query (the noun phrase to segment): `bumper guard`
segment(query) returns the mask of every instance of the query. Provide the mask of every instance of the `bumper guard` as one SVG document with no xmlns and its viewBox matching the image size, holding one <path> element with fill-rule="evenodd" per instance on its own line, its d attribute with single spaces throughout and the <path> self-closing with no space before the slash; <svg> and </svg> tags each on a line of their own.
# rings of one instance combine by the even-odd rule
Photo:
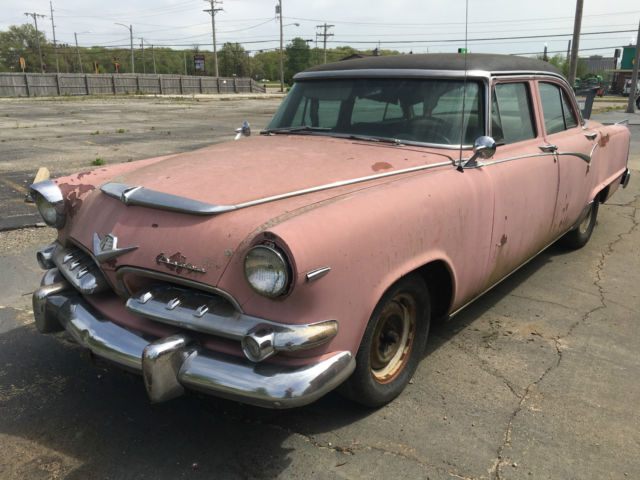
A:
<svg viewBox="0 0 640 480">
<path fill-rule="evenodd" d="M 59 275 L 50 274 L 43 279 L 43 286 L 32 295 L 37 327 L 45 333 L 65 328 L 77 342 L 97 356 L 143 375 L 145 386 L 152 402 L 162 402 L 182 395 L 187 388 L 229 399 L 268 408 L 290 408 L 309 404 L 335 388 L 351 374 L 355 367 L 355 360 L 349 351 L 335 352 L 320 362 L 295 367 L 263 363 L 254 363 L 239 357 L 203 349 L 187 334 L 177 334 L 150 342 L 137 334 L 106 320 L 82 298 L 68 282 Z"/>
</svg>

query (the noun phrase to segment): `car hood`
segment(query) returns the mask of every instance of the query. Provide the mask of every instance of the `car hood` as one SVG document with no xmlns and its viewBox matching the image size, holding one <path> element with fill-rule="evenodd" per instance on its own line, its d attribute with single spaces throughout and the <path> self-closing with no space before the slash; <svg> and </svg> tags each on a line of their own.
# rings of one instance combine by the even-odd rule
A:
<svg viewBox="0 0 640 480">
<path fill-rule="evenodd" d="M 432 149 L 305 135 L 278 135 L 248 138 L 174 156 L 143 162 L 141 167 L 119 175 L 107 182 L 129 185 L 214 205 L 235 205 L 325 185 L 338 184 L 302 195 L 296 195 L 217 215 L 196 215 L 140 206 L 130 206 L 96 188 L 83 201 L 82 208 L 73 214 L 68 233 L 75 241 L 92 251 L 95 234 L 100 238 L 109 233 L 118 237 L 118 248 L 139 247 L 102 266 L 108 271 L 126 265 L 184 276 L 209 285 L 217 285 L 229 261 L 235 254 L 244 253 L 256 235 L 287 219 L 361 190 L 420 172 L 389 176 L 352 184 L 350 180 L 426 165 L 452 161 L 449 156 Z M 197 270 L 181 268 L 159 259 L 191 265 Z"/>
</svg>

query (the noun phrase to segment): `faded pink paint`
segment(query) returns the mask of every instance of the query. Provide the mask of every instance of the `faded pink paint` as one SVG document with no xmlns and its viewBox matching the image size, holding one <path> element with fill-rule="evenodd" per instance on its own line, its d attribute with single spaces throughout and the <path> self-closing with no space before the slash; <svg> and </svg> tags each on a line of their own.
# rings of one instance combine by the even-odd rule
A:
<svg viewBox="0 0 640 480">
<path fill-rule="evenodd" d="M 337 318 L 340 332 L 330 343 L 304 353 L 304 360 L 278 355 L 278 361 L 305 362 L 334 350 L 356 351 L 372 310 L 384 291 L 402 276 L 434 260 L 444 261 L 452 274 L 454 295 L 448 311 L 457 310 L 572 227 L 585 205 L 609 184 L 614 191 L 624 170 L 629 135 L 626 128 L 589 122 L 585 131 L 579 126 L 556 138 L 540 136 L 532 140 L 499 147 L 493 161 L 538 151 L 540 146 L 552 141 L 587 145 L 587 154 L 593 143 L 583 134 L 596 131 L 604 141 L 596 150 L 590 167 L 580 158 L 544 156 L 522 161 L 512 161 L 459 172 L 452 165 L 311 193 L 214 216 L 203 217 L 134 206 L 129 207 L 94 188 L 109 179 L 214 204 L 234 204 L 380 172 L 452 160 L 448 150 L 382 144 L 316 136 L 259 136 L 183 154 L 115 166 L 57 180 L 70 206 L 76 207 L 67 226 L 59 233 L 62 241 L 69 235 L 91 251 L 93 233 L 117 235 L 120 247 L 135 245 L 139 248 L 118 258 L 114 265 L 104 267 L 113 282 L 116 268 L 126 265 L 177 274 L 155 260 L 160 253 L 170 256 L 179 252 L 190 263 L 207 268 L 207 273 L 183 271 L 178 275 L 228 291 L 248 314 L 280 322 L 299 324 Z M 263 238 L 267 231 L 293 260 L 294 286 L 286 297 L 271 300 L 253 293 L 244 278 L 242 263 L 248 249 Z M 122 299 L 89 296 L 91 303 L 115 322 L 162 336 L 175 330 L 125 313 Z M 309 284 L 304 280 L 307 271 L 327 266 L 333 270 L 325 277 Z M 205 345 L 238 354 L 239 350 L 207 338 Z M 543 132 L 543 121 L 537 113 L 537 132 Z"/>
</svg>

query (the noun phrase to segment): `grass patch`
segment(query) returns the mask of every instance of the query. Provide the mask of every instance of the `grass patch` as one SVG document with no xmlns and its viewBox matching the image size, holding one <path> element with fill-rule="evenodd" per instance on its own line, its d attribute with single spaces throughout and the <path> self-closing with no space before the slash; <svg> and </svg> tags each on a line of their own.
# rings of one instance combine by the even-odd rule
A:
<svg viewBox="0 0 640 480">
<path fill-rule="evenodd" d="M 90 135 L 98 135 L 100 134 L 99 130 L 94 131 L 96 132 L 91 132 Z"/>
<path fill-rule="evenodd" d="M 94 166 L 101 166 L 105 164 L 104 160 L 101 158 L 97 158 L 91 162 L 91 165 Z"/>
<path fill-rule="evenodd" d="M 117 133 L 121 134 L 127 132 L 127 130 L 120 128 L 121 129 L 117 129 L 116 132 Z"/>
</svg>

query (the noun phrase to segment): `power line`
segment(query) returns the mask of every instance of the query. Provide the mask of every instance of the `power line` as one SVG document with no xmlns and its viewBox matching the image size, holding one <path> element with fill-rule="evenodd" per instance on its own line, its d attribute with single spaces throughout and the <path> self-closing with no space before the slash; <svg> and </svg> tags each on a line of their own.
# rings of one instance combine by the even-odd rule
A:
<svg viewBox="0 0 640 480">
<path fill-rule="evenodd" d="M 544 35 L 514 36 L 504 37 L 476 38 L 468 39 L 467 42 L 476 42 L 502 40 L 525 39 L 547 38 L 558 37 L 570 37 L 574 34 L 546 34 Z M 465 38 L 458 38 L 456 39 L 422 40 L 403 40 L 375 41 L 378 43 L 414 44 L 421 43 L 429 43 L 446 42 L 450 43 L 459 42 L 464 42 Z M 581 33 L 581 36 L 594 35 L 636 32 L 636 30 L 619 30 L 615 31 L 611 31 L 589 32 Z M 343 40 L 334 40 L 329 43 L 369 44 L 373 41 Z"/>
</svg>

